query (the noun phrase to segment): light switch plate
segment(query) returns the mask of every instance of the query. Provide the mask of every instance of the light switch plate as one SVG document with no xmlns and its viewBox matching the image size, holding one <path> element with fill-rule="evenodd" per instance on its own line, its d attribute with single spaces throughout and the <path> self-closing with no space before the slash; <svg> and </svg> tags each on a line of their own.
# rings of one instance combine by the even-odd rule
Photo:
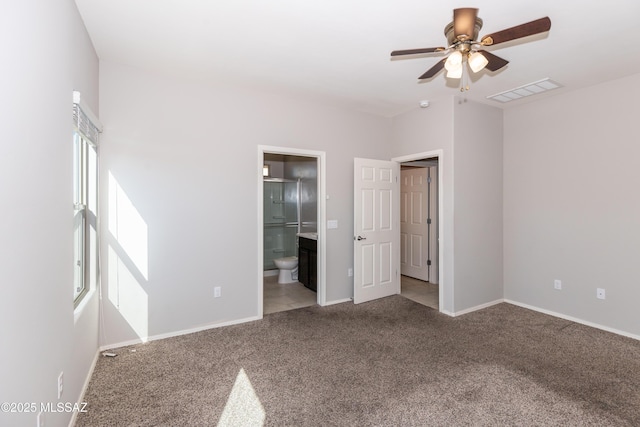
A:
<svg viewBox="0 0 640 427">
<path fill-rule="evenodd" d="M 327 223 L 327 229 L 337 229 L 338 227 L 338 220 L 328 220 Z"/>
</svg>

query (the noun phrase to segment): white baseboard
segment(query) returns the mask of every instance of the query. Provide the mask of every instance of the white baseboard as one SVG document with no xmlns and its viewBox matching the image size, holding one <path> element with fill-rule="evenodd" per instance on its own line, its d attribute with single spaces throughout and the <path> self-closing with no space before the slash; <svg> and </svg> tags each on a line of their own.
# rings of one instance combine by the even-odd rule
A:
<svg viewBox="0 0 640 427">
<path fill-rule="evenodd" d="M 101 351 L 97 350 L 89 370 L 86 377 L 77 402 L 82 409 L 82 403 L 85 402 L 84 398 L 95 369 L 100 353 Z M 72 416 L 69 423 L 69 427 L 73 427 L 75 425 L 77 417 L 79 412 L 77 411 L 73 411 Z"/>
<path fill-rule="evenodd" d="M 605 326 L 592 322 L 577 318 L 560 313 L 555 312 L 537 307 L 526 304 L 511 300 L 505 299 L 504 302 L 524 308 L 567 320 L 587 326 L 592 327 L 616 334 L 631 338 L 633 339 L 640 340 L 640 335 L 632 334 L 628 332 Z"/>
<path fill-rule="evenodd" d="M 189 334 L 215 328 L 250 322 L 260 320 L 260 317 L 254 316 L 256 317 L 251 317 L 224 322 L 207 324 L 193 328 L 147 337 L 101 346 L 99 350 L 100 352 L 142 343 L 152 341 L 178 336 Z"/>
<path fill-rule="evenodd" d="M 455 317 L 476 311 L 498 304 L 499 304 L 506 301 L 503 299 L 498 299 L 493 301 L 472 307 L 459 311 L 457 311 L 452 313 L 446 312 L 442 312 L 449 315 Z"/>
</svg>

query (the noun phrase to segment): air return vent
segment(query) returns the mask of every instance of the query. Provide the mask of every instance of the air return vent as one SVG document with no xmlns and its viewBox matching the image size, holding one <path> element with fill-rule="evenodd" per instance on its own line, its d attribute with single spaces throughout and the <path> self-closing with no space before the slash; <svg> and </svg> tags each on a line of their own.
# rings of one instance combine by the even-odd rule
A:
<svg viewBox="0 0 640 427">
<path fill-rule="evenodd" d="M 560 84 L 548 78 L 542 80 L 524 85 L 513 89 L 489 96 L 487 98 L 498 102 L 505 103 L 515 100 L 534 95 L 551 90 L 562 87 Z"/>
</svg>

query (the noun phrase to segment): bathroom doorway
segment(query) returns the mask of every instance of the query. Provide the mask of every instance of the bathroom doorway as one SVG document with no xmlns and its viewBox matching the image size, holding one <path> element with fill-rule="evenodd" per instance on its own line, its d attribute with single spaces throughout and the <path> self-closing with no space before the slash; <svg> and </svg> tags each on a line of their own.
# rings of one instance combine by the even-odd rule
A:
<svg viewBox="0 0 640 427">
<path fill-rule="evenodd" d="M 259 146 L 260 171 L 259 192 L 259 289 L 258 294 L 260 317 L 266 314 L 318 304 L 323 305 L 325 296 L 325 266 L 324 223 L 324 153 L 278 147 Z M 309 255 L 309 238 L 314 246 L 312 266 Z M 311 270 L 313 274 L 313 286 L 310 286 L 309 274 Z M 300 242 L 304 243 L 300 249 Z"/>
</svg>

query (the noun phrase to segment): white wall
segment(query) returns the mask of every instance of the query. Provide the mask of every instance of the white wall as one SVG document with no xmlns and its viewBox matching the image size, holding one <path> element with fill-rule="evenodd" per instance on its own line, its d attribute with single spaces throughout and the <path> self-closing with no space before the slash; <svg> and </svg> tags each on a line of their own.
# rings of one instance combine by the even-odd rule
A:
<svg viewBox="0 0 640 427">
<path fill-rule="evenodd" d="M 202 326 L 256 317 L 257 313 L 257 175 L 255 170 L 259 144 L 327 152 L 327 218 L 339 220 L 339 229 L 327 230 L 327 302 L 352 297 L 352 278 L 347 277 L 347 269 L 353 266 L 353 157 L 389 158 L 390 120 L 291 95 L 223 82 L 214 86 L 180 80 L 111 63 L 100 62 L 101 120 L 105 126 L 101 156 L 102 195 L 109 194 L 109 173 L 119 186 L 119 215 L 114 211 L 116 192 L 102 200 L 103 216 L 112 218 L 103 223 L 106 238 L 103 253 L 109 267 L 103 279 L 105 294 L 105 323 L 103 345 L 113 345 L 142 337 L 169 334 Z M 213 299 L 213 286 L 222 286 L 222 298 Z M 114 228 L 115 216 L 119 216 L 119 233 Z"/>
<path fill-rule="evenodd" d="M 639 75 L 544 99 L 538 102 L 507 110 L 505 114 L 504 169 L 504 262 L 505 298 L 631 334 L 640 335 L 638 263 L 640 256 L 640 168 L 640 145 L 635 127 L 640 89 L 637 84 Z M 595 299 L 597 287 L 606 288 L 606 300 Z M 562 279 L 562 291 L 554 290 L 553 279 Z"/>
<path fill-rule="evenodd" d="M 73 303 L 72 98 L 72 90 L 80 90 L 88 104 L 97 112 L 98 102 L 98 60 L 72 0 L 25 0 L 5 5 L 0 30 L 1 49 L 0 110 L 2 121 L 0 128 L 0 237 L 0 276 L 2 281 L 0 303 L 0 340 L 3 349 L 0 366 L 0 402 L 53 402 L 77 402 L 96 354 L 98 344 L 97 297 L 96 292 L 75 325 Z M 36 413 L 0 413 L 0 425 L 36 426 Z M 72 414 L 47 413 L 47 427 L 68 425 Z M 64 371 L 64 395 L 57 400 L 57 376 Z"/>
<path fill-rule="evenodd" d="M 503 299 L 502 180 L 503 110 L 478 103 L 468 102 L 458 99 L 454 104 L 454 215 L 455 313 Z"/>
</svg>

